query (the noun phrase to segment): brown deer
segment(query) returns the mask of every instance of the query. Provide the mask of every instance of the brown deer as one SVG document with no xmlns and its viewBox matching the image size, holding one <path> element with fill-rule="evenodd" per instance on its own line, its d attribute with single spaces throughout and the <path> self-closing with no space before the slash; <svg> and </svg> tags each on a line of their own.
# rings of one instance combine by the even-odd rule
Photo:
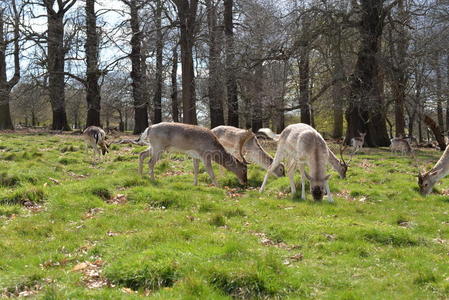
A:
<svg viewBox="0 0 449 300">
<path fill-rule="evenodd" d="M 172 123 L 164 122 L 147 127 L 139 140 L 149 141 L 149 148 L 140 153 L 139 162 L 139 173 L 142 174 L 144 158 L 151 156 L 149 163 L 149 173 L 152 179 L 154 179 L 154 167 L 164 151 L 185 153 L 193 158 L 194 178 L 194 184 L 197 185 L 198 181 L 198 172 L 200 159 L 204 163 L 206 170 L 215 186 L 218 186 L 212 167 L 211 161 L 214 161 L 235 174 L 241 184 L 245 185 L 247 182 L 247 166 L 229 153 L 225 149 L 214 134 L 208 129 L 198 126 L 179 123 Z"/>
</svg>

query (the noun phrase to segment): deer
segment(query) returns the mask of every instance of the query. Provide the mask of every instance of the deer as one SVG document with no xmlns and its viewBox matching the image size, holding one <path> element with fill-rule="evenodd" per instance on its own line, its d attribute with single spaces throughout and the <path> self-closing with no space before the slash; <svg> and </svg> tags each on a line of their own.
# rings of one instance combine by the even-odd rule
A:
<svg viewBox="0 0 449 300">
<path fill-rule="evenodd" d="M 217 137 L 220 142 L 225 148 L 228 151 L 246 163 L 248 163 L 243 154 L 244 151 L 247 157 L 250 161 L 267 170 L 270 165 L 272 164 L 273 160 L 272 156 L 265 151 L 259 143 L 256 136 L 252 131 L 238 128 L 231 126 L 218 126 L 211 130 Z M 284 165 L 280 164 L 273 172 L 277 177 L 285 176 Z"/>
<path fill-rule="evenodd" d="M 257 133 L 258 135 L 264 137 L 262 138 L 273 140 L 277 142 L 279 139 L 280 134 L 276 134 L 269 128 L 260 128 Z"/>
<path fill-rule="evenodd" d="M 428 195 L 432 191 L 433 187 L 437 182 L 448 174 L 449 174 L 449 145 L 445 150 L 440 158 L 430 171 L 426 171 L 428 172 L 421 173 L 421 171 L 418 172 L 418 184 L 421 195 Z"/>
<path fill-rule="evenodd" d="M 414 151 L 413 150 L 408 140 L 404 138 L 396 137 L 397 138 L 392 138 L 390 141 L 390 149 L 392 153 L 395 152 L 401 152 L 402 155 L 409 154 L 410 154 Z"/>
<path fill-rule="evenodd" d="M 263 193 L 269 176 L 283 160 L 287 160 L 287 175 L 289 177 L 292 195 L 296 193 L 296 188 L 294 180 L 294 175 L 297 168 L 300 170 L 302 187 L 301 192 L 301 198 L 305 200 L 305 178 L 310 182 L 310 189 L 314 200 L 321 201 L 325 192 L 329 202 L 333 202 L 328 183 L 330 175 L 326 175 L 326 167 L 329 160 L 329 148 L 321 135 L 313 128 L 307 124 L 299 123 L 287 126 L 281 133 L 275 156 L 272 164 L 268 169 L 259 192 Z M 304 170 L 307 163 L 310 171 L 310 175 Z"/>
<path fill-rule="evenodd" d="M 99 160 L 100 159 L 101 159 L 101 154 L 103 155 L 104 155 L 109 152 L 108 148 L 109 146 L 106 142 L 106 135 L 103 129 L 99 127 L 95 126 L 90 126 L 85 129 L 83 133 L 83 137 L 86 143 L 86 153 L 88 153 L 88 150 L 90 146 L 93 150 L 93 155 L 94 161 L 98 155 Z M 101 148 L 101 153 L 100 155 L 100 150 Z"/>
<path fill-rule="evenodd" d="M 214 186 L 218 186 L 212 167 L 212 160 L 235 174 L 242 185 L 247 185 L 247 167 L 245 163 L 239 160 L 228 152 L 219 141 L 217 137 L 208 129 L 199 126 L 179 123 L 162 122 L 148 127 L 142 134 L 139 140 L 148 141 L 149 148 L 139 154 L 139 172 L 142 176 L 144 159 L 150 156 L 148 164 L 149 168 L 149 174 L 152 180 L 155 180 L 154 171 L 155 165 L 165 151 L 172 152 L 179 152 L 184 153 L 193 158 L 194 181 L 194 185 L 198 184 L 199 161 L 201 160 L 205 166 L 206 170 L 209 175 Z"/>
<path fill-rule="evenodd" d="M 339 175 L 341 179 L 345 179 L 348 168 L 348 163 L 344 160 L 343 155 L 343 153 L 346 148 L 345 146 L 343 149 L 341 145 L 340 148 L 340 154 L 341 160 L 338 159 L 336 155 L 332 152 L 330 148 L 328 148 L 329 156 L 329 162 L 333 168 Z"/>
<path fill-rule="evenodd" d="M 358 130 L 359 136 L 360 137 L 353 137 L 351 140 L 351 144 L 353 148 L 353 154 L 355 154 L 359 149 L 363 148 L 364 142 L 365 137 L 367 133 L 362 133 L 359 131 Z"/>
</svg>

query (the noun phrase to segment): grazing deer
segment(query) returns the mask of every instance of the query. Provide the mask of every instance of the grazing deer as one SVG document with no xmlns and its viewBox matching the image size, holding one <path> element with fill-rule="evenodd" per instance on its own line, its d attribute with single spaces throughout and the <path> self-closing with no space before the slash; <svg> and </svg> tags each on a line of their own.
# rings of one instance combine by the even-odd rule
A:
<svg viewBox="0 0 449 300">
<path fill-rule="evenodd" d="M 343 152 L 346 147 L 342 148 L 340 145 L 340 152 L 341 160 L 339 160 L 336 156 L 330 149 L 331 148 L 328 149 L 329 155 L 329 162 L 334 169 L 339 175 L 341 179 L 345 179 L 348 168 L 348 164 L 346 162 L 343 157 Z"/>
<path fill-rule="evenodd" d="M 428 195 L 432 190 L 436 182 L 437 182 L 448 174 L 449 174 L 449 147 L 446 147 L 444 152 L 438 161 L 431 170 L 423 173 L 419 172 L 418 175 L 418 184 L 420 191 L 421 195 Z"/>
<path fill-rule="evenodd" d="M 242 161 L 247 162 L 242 152 L 245 152 L 246 157 L 252 162 L 267 170 L 274 160 L 260 145 L 255 135 L 252 131 L 238 128 L 231 126 L 218 126 L 211 130 L 217 137 L 220 142 L 225 148 L 228 151 L 235 156 L 240 158 Z M 285 176 L 284 166 L 281 164 L 272 172 L 278 177 Z"/>
<path fill-rule="evenodd" d="M 269 168 L 265 176 L 259 192 L 263 192 L 269 175 L 285 158 L 287 161 L 287 174 L 290 180 L 291 190 L 292 194 L 296 193 L 296 189 L 294 179 L 294 174 L 297 168 L 301 171 L 302 189 L 301 198 L 305 200 L 305 179 L 309 180 L 311 192 L 315 200 L 322 200 L 324 194 L 326 191 L 329 202 L 333 202 L 328 183 L 330 175 L 326 175 L 326 168 L 329 158 L 329 149 L 326 143 L 320 134 L 313 128 L 307 124 L 299 123 L 290 125 L 283 130 L 280 137 L 276 153 L 272 164 Z M 310 171 L 310 175 L 304 170 L 307 163 Z"/>
<path fill-rule="evenodd" d="M 365 133 L 361 133 L 359 130 L 358 132 L 360 136 L 358 137 L 353 137 L 351 140 L 351 144 L 353 148 L 353 154 L 355 154 L 359 149 L 363 148 L 365 136 L 366 136 L 366 131 Z"/>
<path fill-rule="evenodd" d="M 392 138 L 390 141 L 390 149 L 392 153 L 395 152 L 401 152 L 402 155 L 409 154 L 411 154 L 413 151 L 407 139 L 396 137 L 397 138 Z"/>
<path fill-rule="evenodd" d="M 84 139 L 86 143 L 86 153 L 88 150 L 89 146 L 93 149 L 94 153 L 94 160 L 97 156 L 101 159 L 101 154 L 103 155 L 104 155 L 109 152 L 108 147 L 108 145 L 105 140 L 106 139 L 106 135 L 104 131 L 104 130 L 99 127 L 95 126 L 89 126 L 84 130 L 83 135 Z M 101 153 L 100 155 L 100 149 L 98 148 L 101 148 Z"/>
<path fill-rule="evenodd" d="M 154 181 L 154 167 L 164 151 L 172 151 L 185 153 L 193 158 L 194 178 L 194 184 L 197 185 L 198 181 L 198 172 L 200 159 L 204 163 L 206 170 L 215 186 L 218 186 L 212 167 L 211 161 L 214 161 L 235 174 L 241 184 L 245 185 L 247 182 L 247 168 L 246 164 L 240 161 L 225 150 L 215 135 L 208 129 L 198 126 L 179 123 L 173 123 L 163 122 L 148 127 L 139 140 L 149 140 L 149 148 L 140 153 L 139 162 L 139 172 L 142 176 L 143 165 L 144 159 L 149 156 L 151 157 L 148 163 L 150 176 Z"/>
</svg>

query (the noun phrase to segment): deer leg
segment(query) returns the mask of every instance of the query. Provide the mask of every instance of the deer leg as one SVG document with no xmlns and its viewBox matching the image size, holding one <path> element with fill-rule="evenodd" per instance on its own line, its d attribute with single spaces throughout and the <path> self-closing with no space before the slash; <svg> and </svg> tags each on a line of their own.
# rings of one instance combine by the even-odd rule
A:
<svg viewBox="0 0 449 300">
<path fill-rule="evenodd" d="M 160 158 L 162 154 L 162 150 L 160 150 L 152 149 L 151 157 L 148 163 L 149 169 L 149 174 L 152 180 L 155 180 L 154 171 L 154 167 L 156 163 Z"/>
<path fill-rule="evenodd" d="M 141 176 L 143 175 L 143 165 L 145 158 L 151 155 L 151 147 L 149 147 L 149 148 L 139 154 L 139 166 L 138 171 Z"/>
<path fill-rule="evenodd" d="M 305 167 L 304 164 L 302 164 L 300 165 L 301 179 L 301 199 L 306 200 L 305 189 L 305 181 L 306 179 L 304 167 Z"/>
<path fill-rule="evenodd" d="M 271 164 L 268 168 L 261 187 L 260 186 L 259 192 L 263 192 L 269 176 L 278 166 L 281 162 L 283 158 L 283 154 L 279 152 L 277 152 Z"/>
<path fill-rule="evenodd" d="M 193 158 L 193 164 L 194 180 L 194 185 L 197 185 L 198 184 L 198 180 L 199 164 L 199 159 Z"/>
<path fill-rule="evenodd" d="M 295 167 L 297 166 L 291 164 L 288 170 L 288 174 L 287 172 L 290 181 L 291 191 L 292 194 L 295 194 L 296 192 L 296 188 L 294 180 L 294 174 L 296 169 Z"/>
<path fill-rule="evenodd" d="M 202 159 L 205 166 L 206 170 L 210 177 L 214 186 L 218 187 L 218 184 L 216 180 L 214 172 L 212 167 L 211 158 L 209 157 L 203 157 L 203 159 Z"/>
<path fill-rule="evenodd" d="M 329 184 L 327 180 L 325 182 L 325 187 L 328 199 L 329 204 L 330 203 L 333 203 L 334 201 L 330 191 Z"/>
</svg>

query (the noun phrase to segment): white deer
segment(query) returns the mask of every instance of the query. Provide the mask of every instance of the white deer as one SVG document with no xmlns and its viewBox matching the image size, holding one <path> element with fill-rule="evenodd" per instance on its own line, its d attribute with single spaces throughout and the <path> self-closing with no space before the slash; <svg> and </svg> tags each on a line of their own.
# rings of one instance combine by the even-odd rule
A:
<svg viewBox="0 0 449 300">
<path fill-rule="evenodd" d="M 421 172 L 418 173 L 418 185 L 420 190 L 420 194 L 427 195 L 432 191 L 433 187 L 437 182 L 448 174 L 449 174 L 449 146 L 448 146 L 438 161 L 431 170 L 428 171 L 421 174 Z"/>
<path fill-rule="evenodd" d="M 200 160 L 204 163 L 206 170 L 215 186 L 218 186 L 212 167 L 211 161 L 214 161 L 235 174 L 241 184 L 245 185 L 247 182 L 247 169 L 246 164 L 240 161 L 225 150 L 215 135 L 208 129 L 198 126 L 179 123 L 171 123 L 165 122 L 149 126 L 138 140 L 149 141 L 149 148 L 139 154 L 139 173 L 142 175 L 144 158 L 151 156 L 148 163 L 150 176 L 154 181 L 154 167 L 164 151 L 169 151 L 185 153 L 193 158 L 194 178 L 194 184 L 197 185 L 198 179 L 199 162 Z"/>
<path fill-rule="evenodd" d="M 101 158 L 101 154 L 103 155 L 104 155 L 109 152 L 108 149 L 108 145 L 105 140 L 106 139 L 106 135 L 104 131 L 104 130 L 99 127 L 95 126 L 90 126 L 85 129 L 83 133 L 83 137 L 86 143 L 86 153 L 88 152 L 88 148 L 91 147 L 93 150 L 93 157 L 95 161 L 97 155 L 100 160 Z M 101 148 L 101 153 L 100 155 L 100 150 Z"/>
<path fill-rule="evenodd" d="M 266 170 L 273 163 L 273 158 L 262 148 L 257 139 L 255 134 L 252 131 L 238 128 L 231 126 L 218 126 L 211 130 L 216 135 L 220 142 L 225 148 L 228 151 L 235 156 L 239 158 L 246 163 L 246 159 L 258 165 Z M 272 172 L 278 177 L 285 176 L 284 167 L 282 163 Z"/>
<path fill-rule="evenodd" d="M 363 148 L 365 136 L 366 136 L 366 131 L 365 133 L 361 133 L 360 131 L 358 132 L 360 136 L 358 137 L 353 137 L 351 140 L 351 144 L 353 148 L 353 154 L 355 154 L 359 149 Z"/>
<path fill-rule="evenodd" d="M 315 200 L 322 200 L 324 193 L 327 193 L 329 203 L 333 202 L 328 183 L 330 175 L 326 175 L 326 168 L 329 158 L 329 150 L 327 144 L 319 133 L 313 128 L 306 124 L 299 123 L 290 125 L 283 130 L 280 137 L 276 153 L 272 164 L 269 168 L 264 178 L 260 191 L 263 192 L 269 175 L 283 160 L 287 160 L 287 174 L 290 180 L 291 192 L 292 194 L 296 193 L 296 189 L 294 179 L 294 173 L 298 167 L 301 173 L 302 185 L 301 199 L 305 199 L 305 179 L 309 180 L 311 192 Z M 310 171 L 310 176 L 305 170 L 306 163 Z"/>
</svg>

